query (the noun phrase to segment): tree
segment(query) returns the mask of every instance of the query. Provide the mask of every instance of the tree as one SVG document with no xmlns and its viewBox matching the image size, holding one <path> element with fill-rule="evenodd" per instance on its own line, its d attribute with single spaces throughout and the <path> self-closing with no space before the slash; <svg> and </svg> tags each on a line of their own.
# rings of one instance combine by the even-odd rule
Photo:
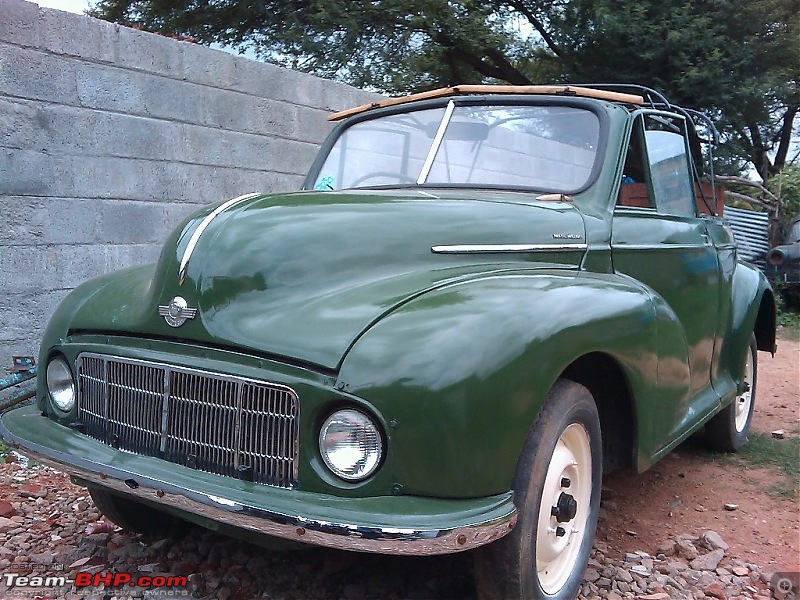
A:
<svg viewBox="0 0 800 600">
<path fill-rule="evenodd" d="M 560 82 L 635 82 L 666 91 L 674 102 L 705 111 L 719 122 L 728 163 L 736 170 L 749 161 L 765 180 L 785 166 L 800 105 L 800 52 L 796 41 L 800 38 L 800 0 L 602 0 L 366 0 L 359 2 L 336 0 L 98 0 L 90 15 L 169 34 L 190 36 L 205 44 L 214 42 L 251 49 L 267 61 L 384 92 L 417 91 L 460 83 L 505 82 L 515 84 Z"/>
</svg>

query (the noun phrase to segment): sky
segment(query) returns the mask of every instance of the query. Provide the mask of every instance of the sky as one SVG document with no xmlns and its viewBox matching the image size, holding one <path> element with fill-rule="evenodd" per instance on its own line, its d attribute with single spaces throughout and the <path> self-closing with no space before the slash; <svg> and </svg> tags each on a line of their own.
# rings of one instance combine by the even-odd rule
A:
<svg viewBox="0 0 800 600">
<path fill-rule="evenodd" d="M 42 7 L 54 8 L 63 11 L 83 14 L 87 8 L 88 10 L 90 4 L 89 0 L 34 0 L 35 3 Z"/>
</svg>

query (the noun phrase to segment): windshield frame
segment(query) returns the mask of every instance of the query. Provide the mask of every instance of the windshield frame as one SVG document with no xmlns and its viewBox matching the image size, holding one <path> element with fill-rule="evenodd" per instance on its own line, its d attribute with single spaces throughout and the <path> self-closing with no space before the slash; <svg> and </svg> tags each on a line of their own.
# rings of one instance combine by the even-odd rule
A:
<svg viewBox="0 0 800 600">
<path fill-rule="evenodd" d="M 477 96 L 464 96 L 427 100 L 372 110 L 357 114 L 342 121 L 334 128 L 323 143 L 303 184 L 302 190 L 313 191 L 320 172 L 330 152 L 341 135 L 353 125 L 392 115 L 406 114 L 428 109 L 445 108 L 452 101 L 456 107 L 465 106 L 486 106 L 490 107 L 517 106 L 569 107 L 591 111 L 597 118 L 599 123 L 598 144 L 590 173 L 586 181 L 581 187 L 570 190 L 514 185 L 463 183 L 398 183 L 337 189 L 337 192 L 355 192 L 363 190 L 373 190 L 478 189 L 546 194 L 555 193 L 570 195 L 576 195 L 590 188 L 597 180 L 602 170 L 608 150 L 609 128 L 609 116 L 603 108 L 606 102 L 593 99 L 565 96 L 519 95 L 481 95 Z"/>
</svg>

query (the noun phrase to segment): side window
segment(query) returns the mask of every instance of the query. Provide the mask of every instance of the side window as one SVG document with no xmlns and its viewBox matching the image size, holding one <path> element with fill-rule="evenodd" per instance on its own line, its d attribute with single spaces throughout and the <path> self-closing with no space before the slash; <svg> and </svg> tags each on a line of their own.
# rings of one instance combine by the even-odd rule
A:
<svg viewBox="0 0 800 600">
<path fill-rule="evenodd" d="M 646 176 L 646 159 L 644 148 L 642 118 L 638 117 L 635 121 L 626 153 L 622 180 L 617 201 L 617 206 L 644 208 L 654 208 L 649 192 Z"/>
<path fill-rule="evenodd" d="M 664 213 L 689 216 L 695 216 L 695 201 L 694 190 L 683 131 L 683 122 L 678 119 L 647 114 L 645 118 L 645 143 L 652 188 L 658 210 Z"/>
</svg>

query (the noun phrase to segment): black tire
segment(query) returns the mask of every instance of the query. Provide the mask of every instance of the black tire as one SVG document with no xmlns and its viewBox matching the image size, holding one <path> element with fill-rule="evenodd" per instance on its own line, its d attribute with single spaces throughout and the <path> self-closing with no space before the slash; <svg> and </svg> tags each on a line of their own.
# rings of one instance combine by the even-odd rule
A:
<svg viewBox="0 0 800 600">
<path fill-rule="evenodd" d="M 91 487 L 89 492 L 95 505 L 101 513 L 116 525 L 126 530 L 144 534 L 173 535 L 185 528 L 185 523 L 176 517 L 136 501 L 125 498 L 96 487 Z"/>
<path fill-rule="evenodd" d="M 586 387 L 567 380 L 559 380 L 552 389 L 526 441 L 518 462 L 512 487 L 515 493 L 514 500 L 519 513 L 517 527 L 502 539 L 474 551 L 474 569 L 478 596 L 483 600 L 569 600 L 577 595 L 590 554 L 599 513 L 602 471 L 602 445 L 600 423 L 594 399 Z M 536 560 L 540 549 L 545 563 L 541 568 Z M 539 531 L 541 522 L 549 524 L 545 531 Z M 562 470 L 560 465 L 571 458 L 572 462 Z M 580 452 L 564 452 L 575 446 Z M 567 544 L 561 552 L 556 548 L 559 544 Z M 556 556 L 550 560 L 544 557 L 548 553 Z"/>
<path fill-rule="evenodd" d="M 738 451 L 747 441 L 751 421 L 756 398 L 757 372 L 757 349 L 755 336 L 752 334 L 745 363 L 744 381 L 747 387 L 743 393 L 738 395 L 731 403 L 713 417 L 706 425 L 706 441 L 713 449 L 728 452 Z"/>
</svg>

